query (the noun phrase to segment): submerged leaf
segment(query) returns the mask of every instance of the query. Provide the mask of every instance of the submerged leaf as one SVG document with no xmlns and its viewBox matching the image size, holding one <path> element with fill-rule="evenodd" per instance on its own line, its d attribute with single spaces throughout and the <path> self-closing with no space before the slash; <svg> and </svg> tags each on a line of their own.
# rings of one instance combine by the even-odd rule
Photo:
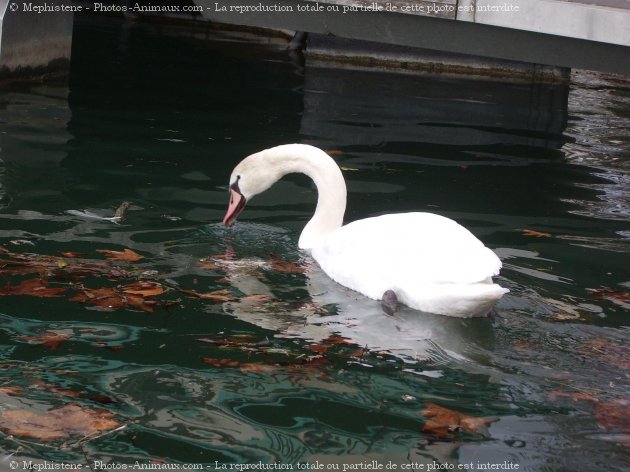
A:
<svg viewBox="0 0 630 472">
<path fill-rule="evenodd" d="M 96 251 L 105 255 L 107 259 L 112 260 L 128 262 L 134 262 L 145 258 L 141 255 L 130 249 L 126 248 L 122 251 L 108 250 L 96 250 Z"/>
<path fill-rule="evenodd" d="M 212 270 L 216 270 L 221 269 L 219 265 L 213 261 L 209 259 L 203 259 L 199 261 L 198 266 L 203 269 Z"/>
<path fill-rule="evenodd" d="M 100 394 L 96 394 L 89 397 L 90 400 L 98 403 L 105 404 L 111 404 L 116 403 L 116 401 L 110 397 L 105 395 Z"/>
<path fill-rule="evenodd" d="M 23 281 L 17 285 L 7 285 L 3 287 L 0 287 L 0 296 L 5 295 L 26 295 L 38 297 L 59 297 L 62 293 L 66 291 L 66 288 L 54 288 L 48 287 L 47 283 L 44 280 L 35 278 L 37 279 L 28 279 Z"/>
<path fill-rule="evenodd" d="M 548 395 L 551 399 L 555 399 L 562 398 L 570 399 L 575 402 L 582 401 L 586 401 L 596 403 L 600 402 L 596 397 L 590 394 L 582 392 L 567 392 L 559 390 L 552 390 Z"/>
<path fill-rule="evenodd" d="M 606 338 L 596 338 L 585 342 L 581 348 L 581 353 L 588 357 L 593 357 L 599 361 L 606 365 L 611 365 L 621 370 L 626 371 L 630 370 L 630 346 L 618 343 Z"/>
<path fill-rule="evenodd" d="M 162 285 L 154 282 L 140 281 L 130 284 L 123 287 L 123 292 L 127 294 L 138 295 L 144 297 L 156 296 L 161 294 L 165 291 Z"/>
<path fill-rule="evenodd" d="M 53 332 L 51 331 L 45 331 L 42 335 L 38 336 L 21 336 L 16 339 L 27 341 L 33 341 L 33 344 L 39 346 L 44 347 L 50 350 L 54 350 L 58 348 L 60 344 L 67 340 L 71 338 L 71 336 L 66 334 Z"/>
<path fill-rule="evenodd" d="M 271 373 L 284 370 L 286 370 L 276 365 L 272 364 L 250 363 L 242 363 L 239 367 L 240 371 L 245 374 L 252 373 Z"/>
<path fill-rule="evenodd" d="M 536 230 L 523 229 L 522 231 L 522 235 L 524 236 L 535 237 L 539 238 L 542 237 L 551 237 L 553 236 L 549 233 L 545 232 L 534 231 Z"/>
<path fill-rule="evenodd" d="M 142 296 L 124 293 L 119 293 L 115 288 L 107 287 L 92 289 L 83 287 L 77 295 L 69 299 L 68 301 L 89 303 L 94 305 L 105 311 L 112 311 L 118 308 L 137 308 L 144 311 L 153 312 L 153 307 L 149 302 L 144 300 Z"/>
<path fill-rule="evenodd" d="M 612 302 L 618 305 L 623 307 L 630 308 L 630 291 L 616 291 L 606 288 L 602 288 L 598 289 L 587 289 L 592 292 L 592 298 L 600 300 L 607 300 Z"/>
<path fill-rule="evenodd" d="M 480 417 L 469 416 L 455 410 L 452 410 L 433 403 L 427 403 L 425 408 L 421 412 L 426 420 L 423 428 L 423 432 L 436 435 L 440 437 L 446 437 L 455 432 L 461 431 L 462 429 L 471 433 L 477 433 L 479 429 L 497 420 L 496 419 Z"/>
<path fill-rule="evenodd" d="M 311 343 L 308 347 L 310 351 L 316 354 L 321 355 L 325 355 L 332 346 L 332 344 L 316 343 L 312 344 Z"/>
<path fill-rule="evenodd" d="M 14 386 L 9 386 L 5 387 L 0 387 L 0 394 L 2 394 L 12 396 L 22 393 L 22 387 Z"/>
<path fill-rule="evenodd" d="M 28 410 L 11 410 L 0 413 L 0 429 L 7 434 L 31 438 L 44 441 L 63 439 L 73 435 L 88 436 L 103 431 L 111 430 L 119 426 L 119 422 L 115 420 L 111 412 L 104 410 L 84 409 L 75 405 L 68 405 L 59 408 L 55 408 L 42 413 Z"/>
<path fill-rule="evenodd" d="M 62 256 L 66 258 L 82 258 L 86 256 L 86 254 L 85 253 L 81 253 L 68 251 L 58 253 Z"/>
<path fill-rule="evenodd" d="M 279 272 L 290 273 L 304 273 L 305 269 L 298 264 L 294 262 L 289 261 L 285 261 L 275 258 L 271 260 L 271 264 L 272 270 Z"/>
<path fill-rule="evenodd" d="M 205 364 L 208 364 L 214 367 L 220 368 L 221 367 L 239 367 L 240 362 L 235 360 L 223 358 L 224 359 L 213 358 L 207 357 L 203 357 L 202 360 Z"/>
<path fill-rule="evenodd" d="M 225 289 L 202 293 L 195 290 L 189 290 L 181 289 L 180 291 L 184 294 L 207 300 L 218 302 L 226 302 L 231 301 L 237 299 L 229 290 Z"/>
<path fill-rule="evenodd" d="M 246 296 L 240 298 L 241 301 L 245 301 L 264 302 L 269 301 L 273 299 L 271 296 L 262 294 L 256 294 L 252 295 Z"/>
<path fill-rule="evenodd" d="M 606 403 L 601 403 L 596 405 L 594 413 L 597 424 L 605 430 L 616 430 L 630 433 L 630 401 L 627 399 L 621 399 Z"/>
</svg>

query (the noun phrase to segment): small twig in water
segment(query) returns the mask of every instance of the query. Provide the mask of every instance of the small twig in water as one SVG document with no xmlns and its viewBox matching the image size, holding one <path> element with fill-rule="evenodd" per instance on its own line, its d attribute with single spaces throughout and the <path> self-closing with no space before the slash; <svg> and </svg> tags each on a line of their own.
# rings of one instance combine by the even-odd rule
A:
<svg viewBox="0 0 630 472">
<path fill-rule="evenodd" d="M 75 443 L 68 445 L 66 442 L 61 448 L 72 448 L 81 446 L 86 443 L 95 439 L 97 439 L 116 432 L 126 429 L 127 425 L 125 424 L 111 430 L 102 432 L 98 432 L 80 439 Z"/>
</svg>

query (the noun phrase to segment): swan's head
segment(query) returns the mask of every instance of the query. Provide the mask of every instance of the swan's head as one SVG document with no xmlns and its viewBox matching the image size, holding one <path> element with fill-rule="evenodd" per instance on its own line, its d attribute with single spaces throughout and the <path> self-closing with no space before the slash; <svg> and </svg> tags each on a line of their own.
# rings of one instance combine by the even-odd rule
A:
<svg viewBox="0 0 630 472">
<path fill-rule="evenodd" d="M 300 238 L 300 247 L 305 247 L 307 236 L 324 234 L 341 226 L 346 202 L 346 186 L 340 169 L 334 160 L 323 151 L 313 146 L 305 144 L 285 144 L 261 151 L 247 157 L 236 166 L 231 174 L 229 186 L 229 205 L 223 221 L 226 226 L 231 226 L 243 210 L 247 202 L 256 195 L 265 191 L 285 175 L 291 173 L 304 173 L 313 179 L 319 194 L 315 215 L 308 223 Z"/>
<path fill-rule="evenodd" d="M 244 209 L 247 202 L 256 195 L 265 191 L 270 187 L 286 173 L 279 164 L 277 160 L 272 158 L 269 154 L 270 150 L 266 150 L 247 157 L 236 166 L 231 174 L 229 188 L 229 200 L 228 209 L 222 222 L 228 227 L 233 225 L 237 218 Z"/>
</svg>

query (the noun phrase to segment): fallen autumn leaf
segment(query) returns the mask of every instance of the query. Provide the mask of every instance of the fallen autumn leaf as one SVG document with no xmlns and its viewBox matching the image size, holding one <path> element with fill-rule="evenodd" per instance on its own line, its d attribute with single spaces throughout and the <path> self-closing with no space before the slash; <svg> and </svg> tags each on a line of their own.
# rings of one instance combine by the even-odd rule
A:
<svg viewBox="0 0 630 472">
<path fill-rule="evenodd" d="M 54 288 L 48 287 L 47 282 L 41 279 L 36 278 L 34 279 L 28 279 L 23 281 L 17 285 L 7 285 L 3 287 L 0 287 L 0 296 L 5 295 L 25 295 L 48 298 L 49 297 L 59 297 L 62 293 L 66 291 L 66 288 Z"/>
<path fill-rule="evenodd" d="M 425 408 L 420 412 L 425 418 L 425 423 L 423 427 L 423 432 L 435 435 L 441 437 L 446 437 L 462 429 L 475 435 L 481 427 L 496 421 L 496 419 L 470 416 L 457 411 L 449 409 L 433 403 L 427 403 Z"/>
<path fill-rule="evenodd" d="M 188 295 L 207 300 L 218 302 L 226 302 L 231 301 L 237 299 L 229 290 L 225 289 L 218 290 L 210 292 L 200 292 L 193 290 L 180 289 L 181 292 Z"/>
<path fill-rule="evenodd" d="M 112 260 L 128 262 L 134 262 L 145 258 L 141 255 L 130 249 L 126 248 L 122 251 L 108 250 L 97 250 L 95 251 L 105 255 L 107 259 Z"/>
<path fill-rule="evenodd" d="M 154 282 L 139 281 L 127 285 L 122 288 L 122 291 L 127 294 L 138 295 L 144 297 L 156 296 L 161 294 L 165 291 L 162 285 Z"/>
<path fill-rule="evenodd" d="M 73 435 L 88 436 L 98 432 L 110 430 L 119 426 L 119 422 L 115 420 L 111 412 L 104 410 L 84 409 L 75 405 L 68 405 L 58 408 L 51 409 L 45 412 L 40 412 L 25 410 L 11 410 L 0 413 L 0 429 L 7 434 L 31 438 L 46 441 L 66 438 Z"/>
<path fill-rule="evenodd" d="M 522 231 L 522 235 L 524 236 L 535 237 L 539 238 L 542 237 L 551 237 L 553 236 L 549 233 L 545 232 L 534 231 L 536 230 L 523 229 Z"/>
<path fill-rule="evenodd" d="M 27 341 L 32 341 L 34 345 L 46 348 L 50 350 L 54 350 L 58 348 L 60 344 L 67 340 L 71 338 L 71 336 L 62 333 L 58 333 L 50 331 L 45 331 L 42 335 L 38 336 L 21 336 L 16 339 Z"/>
</svg>

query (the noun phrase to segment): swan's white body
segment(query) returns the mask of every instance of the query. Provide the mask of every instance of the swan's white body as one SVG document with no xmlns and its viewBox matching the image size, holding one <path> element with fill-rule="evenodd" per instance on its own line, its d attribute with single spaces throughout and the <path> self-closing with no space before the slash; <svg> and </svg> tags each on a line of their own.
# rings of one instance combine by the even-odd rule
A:
<svg viewBox="0 0 630 472">
<path fill-rule="evenodd" d="M 231 201 L 223 223 L 230 226 L 243 208 L 246 201 L 265 190 L 287 173 L 303 172 L 312 178 L 318 189 L 318 201 L 314 216 L 306 225 L 299 239 L 299 247 L 309 251 L 327 275 L 337 282 L 378 301 L 386 291 L 393 290 L 399 301 L 412 308 L 427 312 L 462 317 L 485 315 L 507 290 L 492 282 L 492 277 L 498 274 L 501 268 L 501 260 L 465 228 L 452 220 L 435 214 L 418 212 L 385 215 L 356 221 L 342 226 L 346 203 L 346 187 L 341 171 L 333 159 L 316 147 L 299 144 L 291 144 L 268 149 L 247 157 L 233 171 L 230 183 Z"/>
</svg>

